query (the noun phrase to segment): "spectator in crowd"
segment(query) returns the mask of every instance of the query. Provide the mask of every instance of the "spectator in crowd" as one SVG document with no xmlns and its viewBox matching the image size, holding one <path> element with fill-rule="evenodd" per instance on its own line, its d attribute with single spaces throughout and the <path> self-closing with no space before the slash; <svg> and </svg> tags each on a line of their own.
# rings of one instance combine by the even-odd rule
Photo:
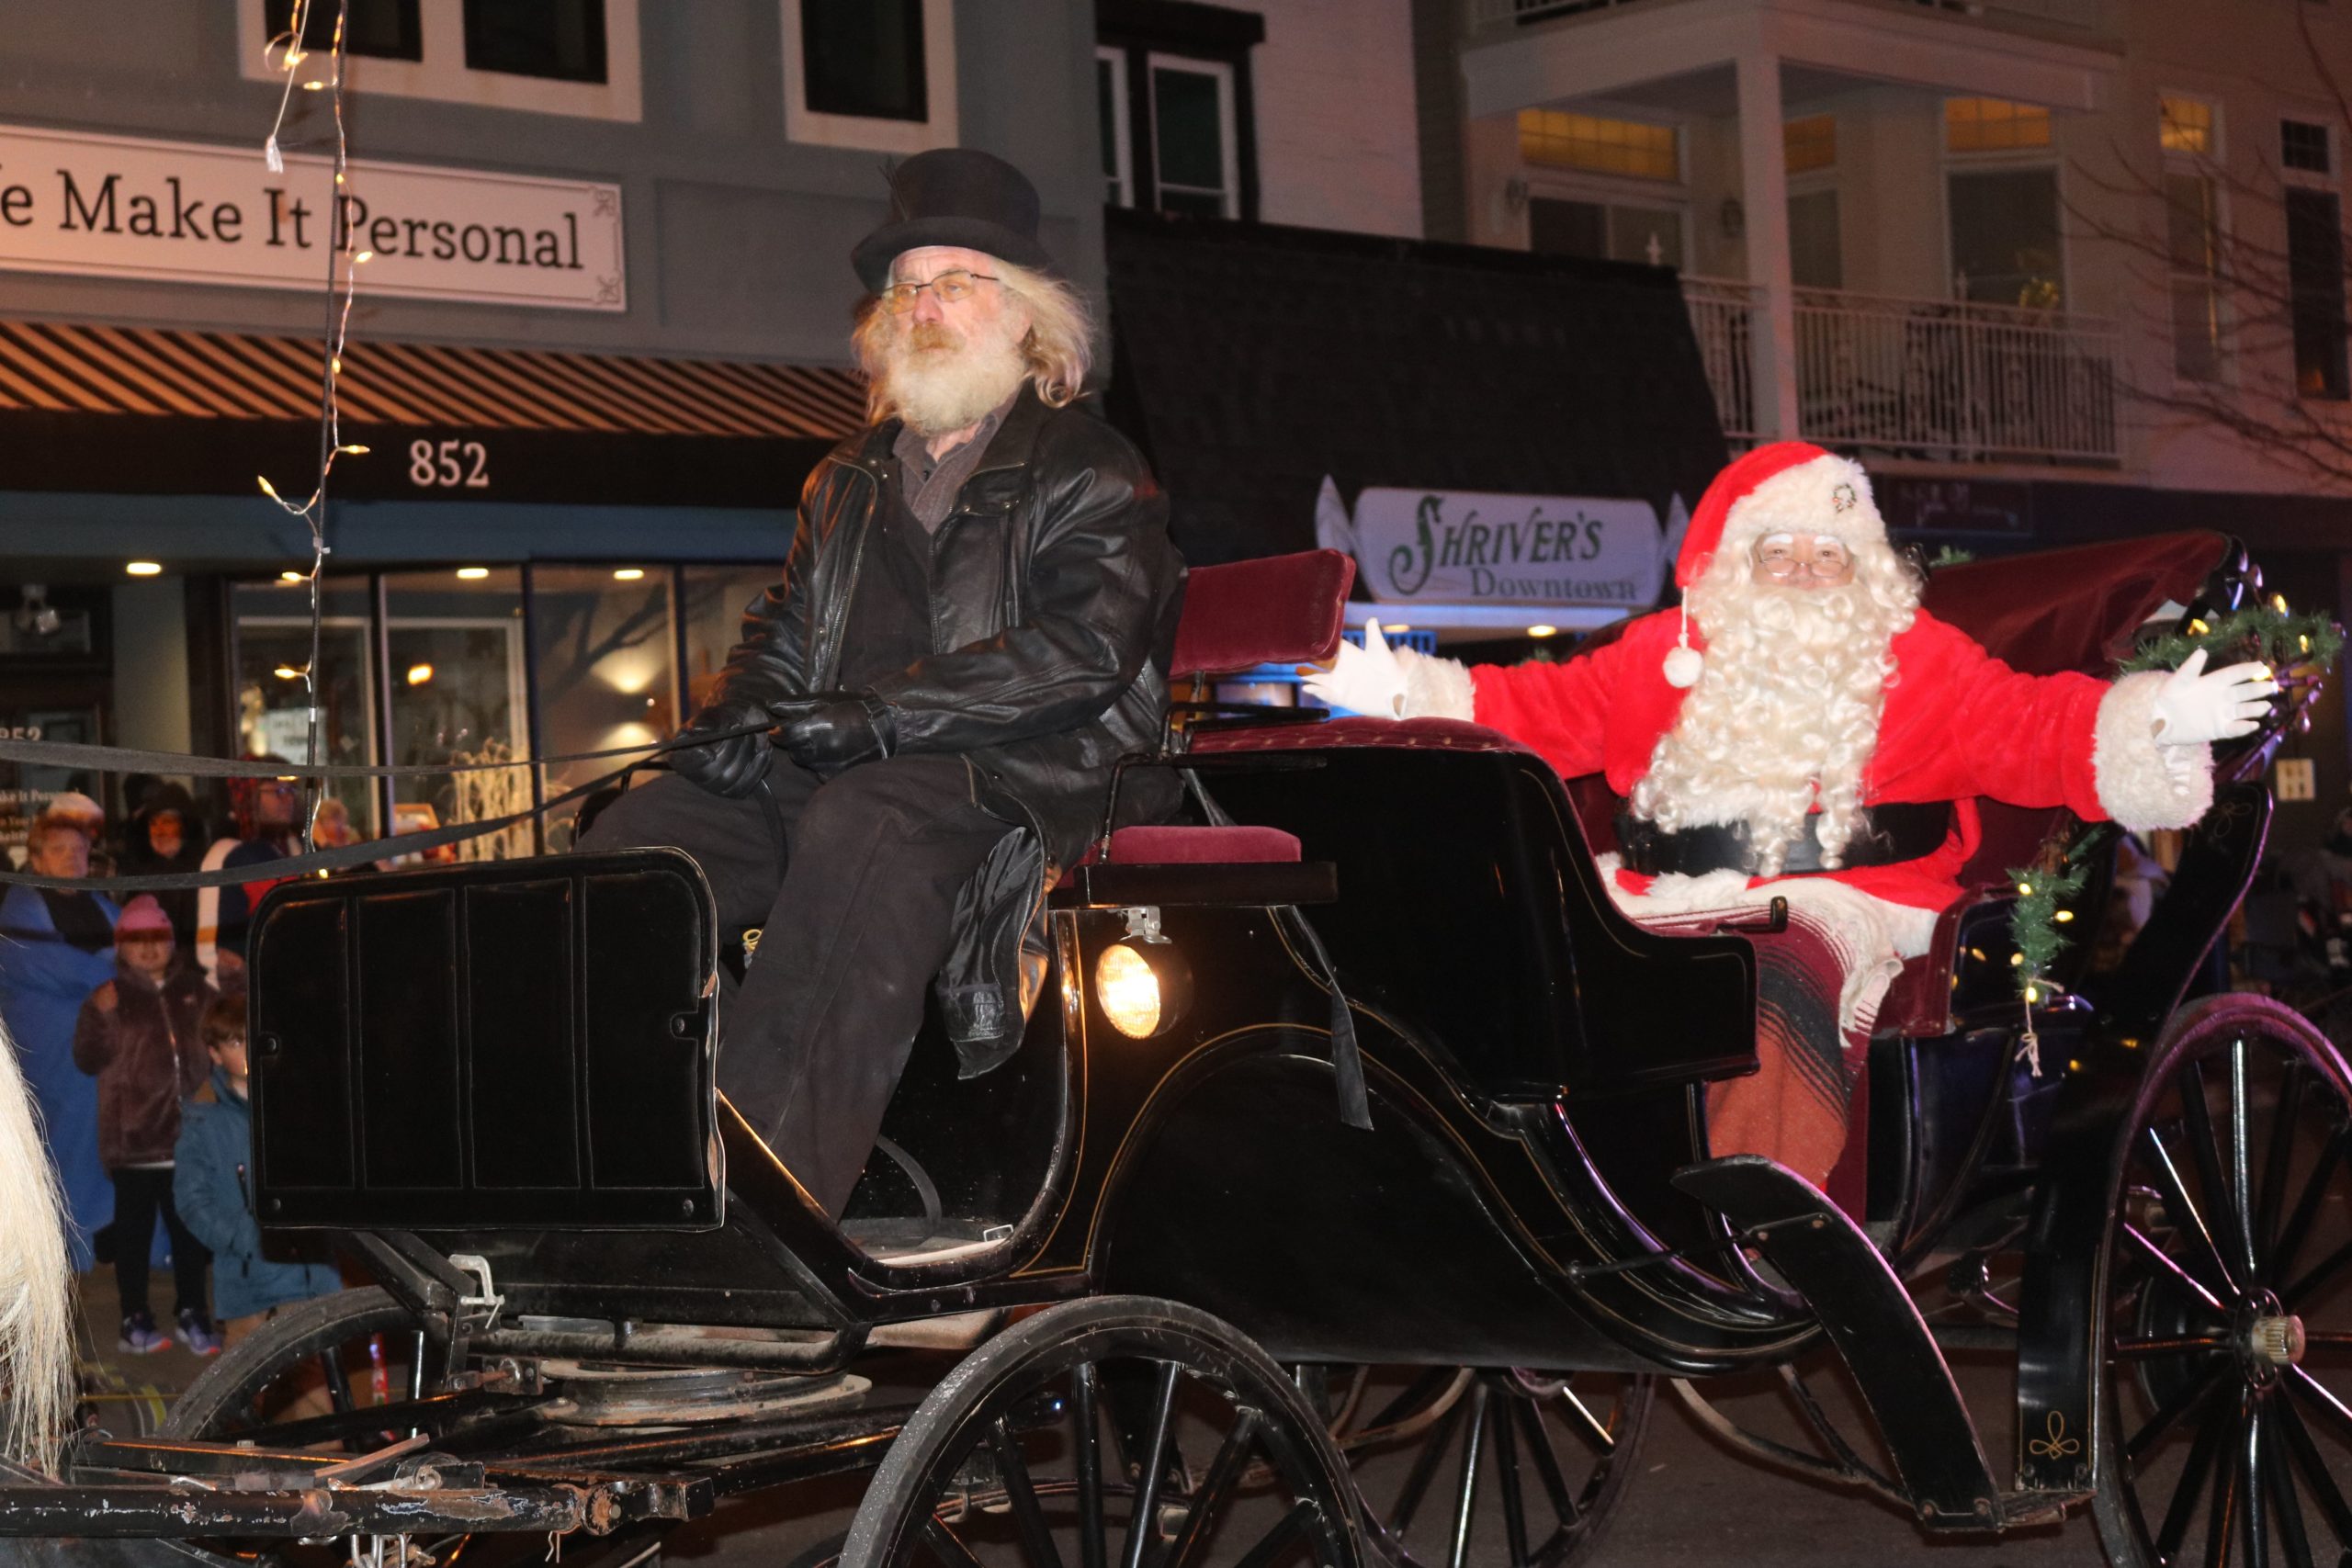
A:
<svg viewBox="0 0 2352 1568">
<path fill-rule="evenodd" d="M 77 826 L 91 847 L 88 858 L 92 874 L 104 875 L 112 874 L 114 859 L 107 837 L 106 812 L 93 797 L 78 791 L 66 791 L 50 796 L 42 807 L 41 815 Z"/>
<path fill-rule="evenodd" d="M 236 832 L 211 844 L 201 866 L 207 871 L 256 864 L 300 852 L 303 792 L 296 778 L 232 779 L 229 788 Z M 196 942 L 198 959 L 209 978 L 223 990 L 243 987 L 247 930 L 254 908 L 277 879 L 260 879 L 240 885 L 198 890 Z M 249 760 L 281 763 L 286 760 L 272 754 Z"/>
<path fill-rule="evenodd" d="M 198 871 L 203 859 L 199 821 L 188 791 L 175 783 L 153 783 L 132 812 L 123 836 L 123 870 L 130 874 L 143 875 L 185 874 Z M 197 889 L 184 888 L 160 891 L 153 895 L 171 920 L 182 953 L 193 958 L 196 933 Z"/>
<path fill-rule="evenodd" d="M 217 997 L 206 1009 L 198 1028 L 210 1061 L 209 1077 L 185 1107 L 177 1147 L 174 1190 L 184 1224 L 212 1251 L 214 1300 L 227 1345 L 234 1346 L 289 1305 L 341 1289 L 337 1271 L 326 1264 L 266 1257 L 251 1195 L 252 1135 L 246 1046 L 247 1004 L 243 994 Z M 321 1389 L 315 1409 L 300 1406 L 286 1415 L 324 1414 L 327 1406 Z"/>
<path fill-rule="evenodd" d="M 97 1090 L 92 1079 L 75 1067 L 72 1055 L 77 1013 L 92 990 L 113 975 L 115 904 L 101 896 L 79 890 L 15 886 L 0 897 L 0 1016 L 16 1044 L 24 1076 L 32 1088 L 71 1217 L 73 1262 L 77 1271 L 92 1266 L 91 1238 L 107 1223 L 114 1198 L 99 1149 Z M 26 868 L 36 875 L 75 880 L 89 874 L 91 839 L 77 818 L 44 812 L 29 827 Z"/>
<path fill-rule="evenodd" d="M 206 1311 L 206 1249 L 185 1226 L 174 1202 L 174 1165 L 183 1100 L 203 1083 L 210 1066 L 198 1025 L 215 992 L 194 964 L 180 962 L 169 919 L 153 897 L 141 895 L 125 906 L 115 926 L 116 975 L 95 989 L 81 1009 L 72 1046 L 75 1064 L 98 1080 L 100 1153 L 116 1189 L 112 1249 L 122 1314 L 120 1349 L 141 1352 L 164 1348 L 171 1337 L 157 1329 L 150 1310 L 148 1290 L 150 1250 L 159 1209 L 168 1235 L 175 1280 L 175 1333 L 190 1350 L 204 1356 L 220 1348 Z"/>
</svg>

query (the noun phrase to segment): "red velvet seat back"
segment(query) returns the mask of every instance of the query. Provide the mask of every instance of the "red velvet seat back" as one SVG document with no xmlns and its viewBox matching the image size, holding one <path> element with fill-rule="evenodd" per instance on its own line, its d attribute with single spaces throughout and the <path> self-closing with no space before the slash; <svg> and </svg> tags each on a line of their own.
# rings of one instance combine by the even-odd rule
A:
<svg viewBox="0 0 2352 1568">
<path fill-rule="evenodd" d="M 1939 569 L 1930 577 L 1922 600 L 1928 612 L 1967 633 L 2012 667 L 2031 675 L 2075 671 L 2110 676 L 2114 661 L 2143 621 L 2167 601 L 2188 604 L 2229 552 L 2229 539 L 2219 533 L 2190 532 L 2118 540 Z"/>
<path fill-rule="evenodd" d="M 1336 550 L 1317 550 L 1193 569 L 1189 574 L 1170 673 L 1176 679 L 1230 673 L 1271 662 L 1320 662 L 1331 659 L 1340 642 L 1355 571 L 1353 558 Z"/>
</svg>

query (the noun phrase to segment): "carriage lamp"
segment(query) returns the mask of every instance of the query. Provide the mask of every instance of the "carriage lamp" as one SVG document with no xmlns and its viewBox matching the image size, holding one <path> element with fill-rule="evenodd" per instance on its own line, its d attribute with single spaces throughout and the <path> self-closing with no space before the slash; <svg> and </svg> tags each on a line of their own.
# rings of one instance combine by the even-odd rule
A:
<svg viewBox="0 0 2352 1568">
<path fill-rule="evenodd" d="M 1105 948 L 1097 958 L 1094 974 L 1097 1004 L 1113 1026 L 1127 1037 L 1145 1040 L 1168 1031 L 1184 1015 L 1193 997 L 1193 978 L 1190 966 L 1175 944 L 1159 932 L 1156 911 L 1127 911 L 1129 936 Z"/>
</svg>

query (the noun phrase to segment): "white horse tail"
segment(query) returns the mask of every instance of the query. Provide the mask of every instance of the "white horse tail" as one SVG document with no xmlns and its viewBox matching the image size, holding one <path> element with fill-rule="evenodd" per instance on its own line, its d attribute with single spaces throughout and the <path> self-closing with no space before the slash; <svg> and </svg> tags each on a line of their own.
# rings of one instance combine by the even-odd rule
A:
<svg viewBox="0 0 2352 1568">
<path fill-rule="evenodd" d="M 74 1328 L 73 1281 L 68 1263 L 64 1213 L 55 1173 L 13 1042 L 0 1027 L 0 1453 L 44 1471 L 52 1470 L 74 1407 Z"/>
</svg>

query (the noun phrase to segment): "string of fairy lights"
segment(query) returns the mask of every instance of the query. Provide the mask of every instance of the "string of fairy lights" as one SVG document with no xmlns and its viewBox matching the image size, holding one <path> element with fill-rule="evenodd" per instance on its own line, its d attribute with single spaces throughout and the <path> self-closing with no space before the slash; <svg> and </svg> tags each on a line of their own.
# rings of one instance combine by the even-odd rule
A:
<svg viewBox="0 0 2352 1568">
<path fill-rule="evenodd" d="M 282 577 L 308 584 L 311 651 L 300 672 L 306 701 L 305 766 L 318 764 L 323 713 L 317 681 L 322 651 L 323 565 L 332 550 L 326 536 L 329 482 L 338 457 L 365 456 L 368 446 L 341 439 L 338 391 L 359 268 L 372 258 L 372 252 L 352 246 L 343 231 L 349 171 L 345 98 L 345 40 L 349 21 L 349 0 L 332 0 L 335 12 L 324 74 L 301 78 L 300 69 L 311 53 L 305 46 L 312 13 L 322 0 L 294 0 L 288 28 L 265 43 L 265 53 L 286 76 L 277 114 L 263 149 L 271 173 L 284 173 L 283 136 L 297 89 L 328 94 L 333 125 L 332 189 L 326 324 L 321 392 L 321 427 L 316 483 L 300 505 L 286 499 L 266 475 L 257 476 L 260 491 L 288 514 L 303 521 L 309 533 L 312 557 L 307 573 L 286 572 Z M 327 796 L 315 779 L 308 779 L 303 820 L 303 849 L 314 851 L 316 821 Z"/>
</svg>

